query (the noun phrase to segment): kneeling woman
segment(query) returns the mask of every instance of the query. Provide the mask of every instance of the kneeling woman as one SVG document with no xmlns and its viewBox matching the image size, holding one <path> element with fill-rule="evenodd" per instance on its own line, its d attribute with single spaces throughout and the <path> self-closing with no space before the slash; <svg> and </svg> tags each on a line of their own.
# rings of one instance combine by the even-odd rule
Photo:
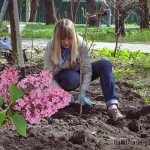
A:
<svg viewBox="0 0 150 150">
<path fill-rule="evenodd" d="M 45 51 L 44 60 L 44 70 L 49 70 L 51 74 L 52 72 L 53 78 L 53 84 L 56 84 L 62 88 L 67 91 L 71 91 L 76 89 L 80 84 L 80 74 L 81 72 L 82 79 L 80 97 L 83 103 L 84 104 L 91 105 L 94 103 L 89 99 L 91 98 L 87 97 L 86 92 L 88 89 L 90 82 L 98 78 L 100 78 L 100 83 L 104 96 L 106 104 L 107 110 L 109 116 L 114 119 L 123 118 L 123 116 L 120 112 L 117 107 L 118 105 L 118 101 L 116 98 L 116 94 L 113 75 L 112 72 L 112 67 L 110 62 L 104 59 L 96 61 L 91 63 L 90 60 L 88 53 L 87 43 L 84 41 L 82 37 L 76 34 L 74 25 L 72 21 L 68 19 L 62 19 L 56 24 L 53 35 L 51 40 L 48 44 Z"/>
</svg>

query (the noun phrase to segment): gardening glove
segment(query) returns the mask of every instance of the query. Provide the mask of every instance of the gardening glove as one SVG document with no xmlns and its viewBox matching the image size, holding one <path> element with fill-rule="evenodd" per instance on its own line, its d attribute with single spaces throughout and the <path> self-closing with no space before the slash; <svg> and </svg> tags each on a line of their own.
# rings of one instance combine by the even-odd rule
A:
<svg viewBox="0 0 150 150">
<path fill-rule="evenodd" d="M 81 92 L 79 95 L 78 99 L 82 101 L 83 105 L 95 105 L 95 103 L 91 101 L 89 97 L 87 96 L 86 96 L 85 92 Z"/>
<path fill-rule="evenodd" d="M 76 103 L 75 102 L 73 95 L 71 95 L 71 97 L 70 104 Z"/>
</svg>

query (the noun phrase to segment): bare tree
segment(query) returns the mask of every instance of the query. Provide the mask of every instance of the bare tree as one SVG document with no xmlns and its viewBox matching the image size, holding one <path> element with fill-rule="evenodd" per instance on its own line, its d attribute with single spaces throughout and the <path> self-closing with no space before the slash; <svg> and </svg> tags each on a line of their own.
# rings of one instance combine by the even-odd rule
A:
<svg viewBox="0 0 150 150">
<path fill-rule="evenodd" d="M 126 2 L 123 0 L 116 0 L 115 9 L 115 32 L 118 34 L 125 35 L 124 21 L 125 19 L 125 7 L 126 3 L 125 5 Z"/>
<path fill-rule="evenodd" d="M 39 0 L 31 0 L 31 5 L 30 9 L 31 7 L 30 11 L 31 9 L 30 15 L 29 22 L 36 22 L 37 15 L 37 11 L 39 6 Z"/>
<path fill-rule="evenodd" d="M 98 17 L 98 16 L 96 12 L 96 4 L 95 0 L 86 0 L 87 7 L 86 5 L 87 9 L 88 15 L 88 22 L 89 26 L 99 26 Z"/>
<path fill-rule="evenodd" d="M 46 25 L 51 24 L 55 24 L 57 20 L 55 9 L 54 1 L 52 0 L 44 0 L 45 12 L 45 19 Z"/>
<path fill-rule="evenodd" d="M 140 8 L 140 18 L 141 16 L 140 24 L 140 28 L 149 28 L 149 13 L 148 0 L 139 0 L 141 10 Z"/>
<path fill-rule="evenodd" d="M 130 1 L 118 0 L 116 0 L 115 7 L 115 21 L 116 29 L 115 27 L 116 34 L 118 34 L 124 36 L 125 34 L 125 29 L 124 24 L 127 13 L 131 10 L 137 7 L 139 7 L 139 3 L 135 1 L 134 2 Z"/>
<path fill-rule="evenodd" d="M 30 8 L 31 4 L 31 0 L 26 0 L 26 22 L 29 21 L 31 9 Z"/>
<path fill-rule="evenodd" d="M 70 1 L 71 7 L 71 19 L 75 24 L 76 20 L 76 16 L 78 11 L 78 9 L 80 5 L 80 0 L 72 0 Z"/>
<path fill-rule="evenodd" d="M 12 47 L 12 52 L 11 57 L 9 57 L 7 61 L 13 65 L 14 63 L 15 65 L 15 61 L 16 59 L 14 58 L 17 58 L 17 41 L 16 36 L 15 23 L 14 14 L 12 13 L 14 9 L 13 2 L 14 1 L 10 0 L 8 6 L 8 11 L 10 23 L 11 33 L 11 37 L 12 45 L 11 43 Z"/>
<path fill-rule="evenodd" d="M 122 36 L 126 35 L 125 34 L 125 29 L 124 24 L 126 16 L 127 13 L 134 8 L 139 7 L 139 3 L 135 1 L 133 2 L 129 1 L 127 2 L 126 0 L 126 2 L 123 0 L 117 0 L 115 4 L 116 4 L 116 7 L 114 8 L 115 10 L 115 23 L 116 27 L 115 25 L 116 39 L 116 44 L 114 52 L 114 56 L 115 58 L 118 47 L 118 43 L 121 38 L 122 40 Z"/>
</svg>

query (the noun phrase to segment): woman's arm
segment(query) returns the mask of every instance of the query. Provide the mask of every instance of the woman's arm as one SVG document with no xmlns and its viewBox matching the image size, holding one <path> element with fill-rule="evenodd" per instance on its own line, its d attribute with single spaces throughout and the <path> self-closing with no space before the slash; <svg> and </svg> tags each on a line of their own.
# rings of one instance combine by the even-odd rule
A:
<svg viewBox="0 0 150 150">
<path fill-rule="evenodd" d="M 80 64 L 82 75 L 81 91 L 84 92 L 88 90 L 90 82 L 91 82 L 92 71 L 90 57 L 89 57 L 87 44 L 86 42 L 82 40 L 81 42 L 80 53 Z"/>
<path fill-rule="evenodd" d="M 54 63 L 52 61 L 52 50 L 50 48 L 51 42 L 49 42 L 46 47 L 44 55 L 44 70 L 48 70 L 49 72 L 53 74 L 54 72 Z"/>
</svg>

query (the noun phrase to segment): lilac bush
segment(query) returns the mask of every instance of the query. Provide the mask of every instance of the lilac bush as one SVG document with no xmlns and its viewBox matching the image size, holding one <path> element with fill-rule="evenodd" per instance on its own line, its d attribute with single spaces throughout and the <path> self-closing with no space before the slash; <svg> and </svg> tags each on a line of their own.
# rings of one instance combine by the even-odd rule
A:
<svg viewBox="0 0 150 150">
<path fill-rule="evenodd" d="M 47 71 L 43 71 L 39 74 L 30 75 L 26 76 L 23 80 L 19 81 L 18 80 L 18 71 L 13 68 L 9 68 L 5 69 L 0 77 L 0 96 L 3 97 L 5 103 L 9 104 L 9 85 L 13 83 L 14 84 L 16 84 L 18 88 L 22 90 L 24 92 L 24 96 L 18 99 L 12 107 L 13 110 L 21 112 L 27 121 L 32 124 L 39 124 L 42 118 L 51 116 L 58 111 L 58 109 L 64 108 L 65 106 L 69 105 L 70 99 L 71 99 L 71 95 L 67 92 L 54 86 L 51 86 L 52 75 Z"/>
</svg>

